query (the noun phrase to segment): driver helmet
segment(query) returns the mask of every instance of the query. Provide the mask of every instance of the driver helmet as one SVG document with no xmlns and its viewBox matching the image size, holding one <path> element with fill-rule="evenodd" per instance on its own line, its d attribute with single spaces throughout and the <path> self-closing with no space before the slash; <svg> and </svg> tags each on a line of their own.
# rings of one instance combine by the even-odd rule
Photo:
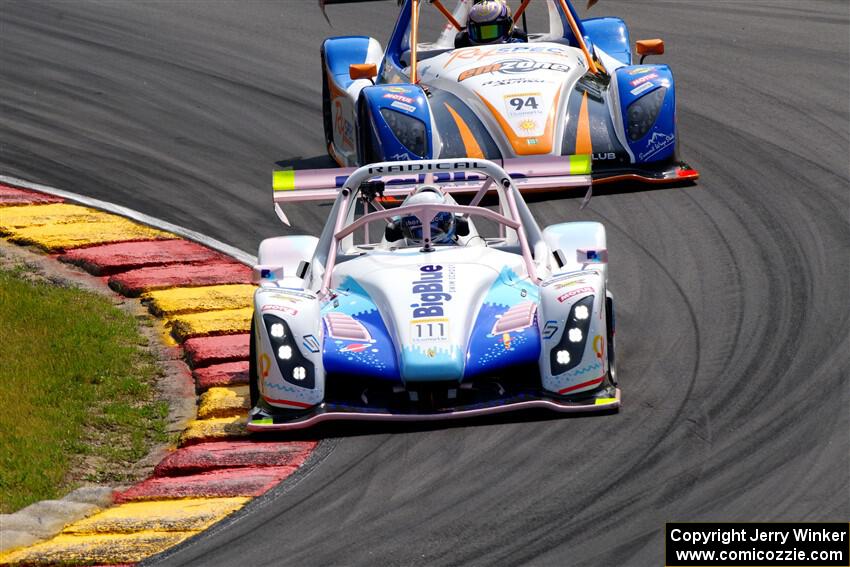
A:
<svg viewBox="0 0 850 567">
<path fill-rule="evenodd" d="M 472 44 L 505 43 L 509 41 L 513 28 L 513 21 L 509 7 L 503 0 L 477 0 L 470 9 L 468 20 L 467 33 Z"/>
<path fill-rule="evenodd" d="M 438 213 L 431 222 L 431 241 L 435 244 L 453 243 L 456 232 L 455 214 L 443 211 Z M 425 204 L 446 204 L 445 195 L 438 187 L 431 185 L 423 185 L 404 200 L 401 206 Z M 409 244 L 423 244 L 423 234 L 422 225 L 418 217 L 414 215 L 405 215 L 400 220 L 402 233 Z"/>
</svg>

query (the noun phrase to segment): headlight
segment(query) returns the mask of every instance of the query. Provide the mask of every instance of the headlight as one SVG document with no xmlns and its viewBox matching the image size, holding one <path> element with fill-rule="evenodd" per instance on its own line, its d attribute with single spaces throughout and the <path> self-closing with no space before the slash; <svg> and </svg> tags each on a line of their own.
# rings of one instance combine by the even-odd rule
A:
<svg viewBox="0 0 850 567">
<path fill-rule="evenodd" d="M 425 124 L 421 121 L 412 117 L 383 107 L 380 111 L 381 115 L 389 126 L 395 136 L 403 146 L 413 153 L 420 157 L 424 157 L 427 152 L 427 145 Z"/>
<path fill-rule="evenodd" d="M 294 337 L 286 322 L 277 316 L 269 314 L 263 314 L 263 320 L 270 338 L 273 353 L 282 376 L 287 382 L 300 387 L 311 389 L 315 387 L 314 364 L 304 357 L 294 342 Z"/>
<path fill-rule="evenodd" d="M 564 373 L 580 364 L 585 349 L 590 323 L 589 315 L 595 297 L 591 295 L 580 300 L 574 304 L 565 322 L 566 327 L 558 344 L 550 351 L 550 365 L 554 375 Z"/>
<path fill-rule="evenodd" d="M 654 124 L 657 118 L 666 95 L 667 87 L 661 87 L 649 93 L 632 103 L 627 110 L 627 129 L 630 140 L 636 141 L 644 137 Z"/>
</svg>

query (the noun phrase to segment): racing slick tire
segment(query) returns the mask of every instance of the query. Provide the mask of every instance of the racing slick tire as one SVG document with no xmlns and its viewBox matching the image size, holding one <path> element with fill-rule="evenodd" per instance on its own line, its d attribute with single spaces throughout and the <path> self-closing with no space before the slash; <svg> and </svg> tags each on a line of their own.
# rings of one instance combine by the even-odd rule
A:
<svg viewBox="0 0 850 567">
<path fill-rule="evenodd" d="M 609 296 L 606 300 L 606 317 L 607 339 L 608 379 L 612 386 L 618 386 L 616 364 L 615 341 L 615 325 L 613 299 Z"/>
<path fill-rule="evenodd" d="M 256 361 L 255 328 L 252 318 L 249 340 L 249 382 L 250 408 L 252 409 L 256 407 L 260 399 Z"/>
<path fill-rule="evenodd" d="M 329 156 L 333 159 L 330 149 L 333 142 L 333 126 L 330 95 L 330 89 L 328 82 L 327 72 L 324 53 L 322 53 L 321 61 L 322 75 L 322 104 L 323 124 L 325 140 L 325 145 Z"/>
</svg>

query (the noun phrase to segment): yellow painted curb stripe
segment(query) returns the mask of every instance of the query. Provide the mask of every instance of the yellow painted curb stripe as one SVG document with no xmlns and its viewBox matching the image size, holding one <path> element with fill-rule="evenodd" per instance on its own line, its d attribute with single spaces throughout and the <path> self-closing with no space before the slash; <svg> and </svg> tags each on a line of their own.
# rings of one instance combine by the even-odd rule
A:
<svg viewBox="0 0 850 567">
<path fill-rule="evenodd" d="M 4 209 L 0 215 L 0 234 L 9 232 L 14 229 L 63 223 L 86 222 L 108 222 L 120 218 L 97 210 L 81 206 L 61 203 L 62 204 L 51 204 L 20 206 L 13 209 Z"/>
<path fill-rule="evenodd" d="M 247 435 L 246 423 L 248 418 L 245 414 L 238 417 L 218 418 L 198 420 L 194 420 L 190 422 L 186 430 L 181 434 L 180 443 L 183 444 L 207 440 L 238 437 L 242 437 Z"/>
<path fill-rule="evenodd" d="M 219 387 L 214 387 L 209 389 L 201 396 L 198 414 L 198 418 L 203 419 L 220 417 L 245 416 L 249 407 L 249 393 L 248 386 L 240 385 L 241 386 Z"/>
<path fill-rule="evenodd" d="M 143 294 L 142 299 L 149 302 L 151 310 L 155 315 L 168 316 L 186 313 L 246 308 L 251 306 L 255 286 L 248 284 L 230 284 L 199 287 L 182 287 L 153 291 Z M 191 267 L 185 268 L 191 270 Z"/>
<path fill-rule="evenodd" d="M 192 536 L 198 532 L 167 532 L 145 531 L 131 534 L 86 535 L 62 534 L 43 542 L 5 554 L 0 554 L 0 565 L 13 565 L 17 564 L 30 565 L 60 564 L 65 565 L 94 564 L 105 564 L 137 562 L 171 547 Z"/>
<path fill-rule="evenodd" d="M 215 335 L 244 333 L 250 331 L 251 319 L 254 310 L 250 307 L 242 309 L 213 311 L 175 316 L 170 321 L 172 335 L 178 342 L 182 342 L 191 337 Z"/>
<path fill-rule="evenodd" d="M 287 191 L 295 189 L 295 176 L 296 172 L 292 170 L 273 171 L 273 191 Z"/>
<path fill-rule="evenodd" d="M 586 175 L 591 173 L 591 155 L 575 155 L 569 156 L 570 172 L 571 175 Z"/>
<path fill-rule="evenodd" d="M 64 534 L 77 534 L 130 533 L 149 530 L 156 531 L 197 531 L 205 529 L 225 516 L 240 508 L 249 501 L 250 497 L 228 497 L 226 498 L 192 498 L 173 500 L 131 502 L 114 506 L 85 519 L 72 524 L 63 530 Z"/>
<path fill-rule="evenodd" d="M 113 220 L 106 222 L 56 224 L 52 225 L 37 226 L 14 229 L 10 231 L 9 238 L 14 243 L 28 245 L 35 245 L 49 252 L 56 252 L 90 245 L 137 240 L 162 239 L 175 239 L 175 235 L 147 227 L 119 217 L 113 217 Z"/>
</svg>

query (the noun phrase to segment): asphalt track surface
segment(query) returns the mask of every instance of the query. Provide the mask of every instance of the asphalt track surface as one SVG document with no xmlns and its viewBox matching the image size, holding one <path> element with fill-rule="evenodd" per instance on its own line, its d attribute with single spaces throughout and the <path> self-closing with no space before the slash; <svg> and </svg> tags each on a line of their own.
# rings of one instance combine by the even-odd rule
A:
<svg viewBox="0 0 850 567">
<path fill-rule="evenodd" d="M 163 564 L 216 565 L 436 564 L 661 565 L 665 521 L 846 520 L 850 517 L 850 410 L 847 379 L 850 362 L 850 199 L 848 195 L 850 10 L 846 1 L 604 1 L 593 12 L 625 17 L 634 38 L 662 36 L 677 79 L 681 154 L 704 175 L 695 187 L 649 191 L 623 190 L 598 196 L 580 213 L 578 195 L 539 200 L 531 206 L 543 225 L 569 219 L 600 220 L 608 226 L 612 288 L 617 296 L 619 367 L 625 405 L 617 415 L 559 420 L 535 415 L 441 427 L 336 427 L 318 431 L 328 440 L 298 479 L 248 507 L 245 514 L 167 555 Z M 270 172 L 274 161 L 324 167 L 320 106 L 319 44 L 324 35 L 360 33 L 386 40 L 394 4 L 329 7 L 335 28 L 328 28 L 313 1 L 25 2 L 2 0 L 0 4 L 0 168 L 3 172 L 129 206 L 253 251 L 261 238 L 282 233 L 271 207 Z M 317 233 L 328 207 L 310 204 L 289 209 L 297 231 Z"/>
</svg>

